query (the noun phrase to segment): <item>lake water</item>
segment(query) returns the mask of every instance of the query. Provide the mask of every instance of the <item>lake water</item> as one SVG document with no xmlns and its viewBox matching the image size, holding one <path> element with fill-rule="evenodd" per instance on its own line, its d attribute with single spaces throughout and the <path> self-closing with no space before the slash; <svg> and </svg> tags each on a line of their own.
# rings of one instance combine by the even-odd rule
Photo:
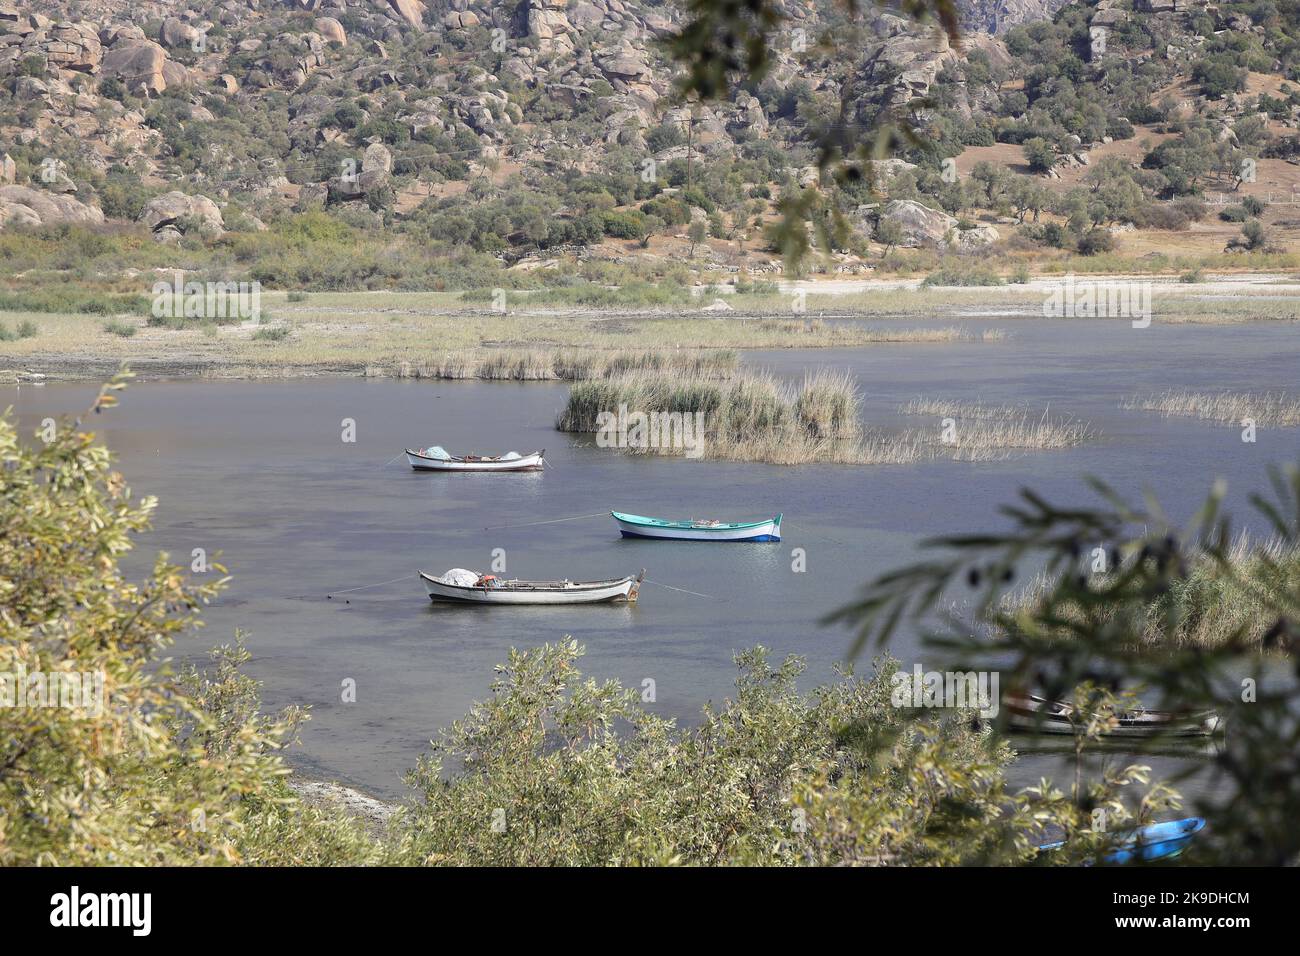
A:
<svg viewBox="0 0 1300 956">
<path fill-rule="evenodd" d="M 688 721 L 732 690 L 732 652 L 756 644 L 809 658 L 807 686 L 828 679 L 849 645 L 847 633 L 817 625 L 820 615 L 846 602 L 866 579 L 914 558 L 921 537 L 997 527 L 996 509 L 1026 484 L 1058 502 L 1086 500 L 1081 476 L 1093 473 L 1132 495 L 1151 487 L 1177 521 L 1189 517 L 1217 475 L 1229 480 L 1228 506 L 1244 520 L 1246 494 L 1266 486 L 1265 465 L 1300 458 L 1300 429 L 1260 429 L 1256 444 L 1243 444 L 1238 428 L 1120 409 L 1123 397 L 1170 388 L 1295 391 L 1300 355 L 1295 326 L 1280 324 L 1132 328 L 1121 321 L 962 320 L 965 328 L 1006 328 L 1005 342 L 883 345 L 860 350 L 750 353 L 745 360 L 795 379 L 814 367 L 847 368 L 862 384 L 864 419 L 884 425 L 925 423 L 898 417 L 897 405 L 917 396 L 1026 404 L 1090 421 L 1101 433 L 1086 447 L 984 463 L 933 462 L 909 467 L 776 466 L 623 456 L 553 429 L 566 385 L 331 379 L 272 382 L 142 382 L 128 390 L 120 407 L 96 421 L 135 491 L 161 497 L 156 527 L 130 565 L 141 570 L 158 548 L 186 566 L 195 547 L 220 556 L 234 577 L 229 591 L 205 616 L 208 628 L 173 651 L 177 659 L 202 660 L 205 648 L 245 628 L 267 707 L 308 704 L 314 713 L 291 760 L 308 773 L 390 798 L 404 793 L 400 778 L 437 732 L 482 698 L 507 650 L 573 636 L 586 646 L 585 672 L 638 687 L 654 679 L 658 712 Z M 510 576 L 591 579 L 649 570 L 638 606 L 494 609 L 431 606 L 414 570 L 488 569 L 495 548 L 503 549 Z M 622 540 L 611 518 L 586 516 L 612 509 L 655 515 L 736 518 L 785 514 L 781 544 L 716 546 Z M 490 476 L 417 474 L 392 459 L 403 447 L 436 444 L 458 451 L 547 450 L 546 473 Z M 95 388 L 55 384 L 7 390 L 25 429 L 35 429 L 44 417 L 84 410 Z M 1014 776 L 1026 783 L 1057 766 L 1055 757 L 1022 759 Z M 325 593 L 399 578 L 394 584 L 327 598 Z M 910 665 L 917 650 L 904 638 L 891 650 Z M 807 552 L 807 573 L 792 572 L 791 548 Z M 356 680 L 357 703 L 339 702 L 345 679 Z M 341 441 L 344 418 L 356 421 L 355 443 Z"/>
</svg>

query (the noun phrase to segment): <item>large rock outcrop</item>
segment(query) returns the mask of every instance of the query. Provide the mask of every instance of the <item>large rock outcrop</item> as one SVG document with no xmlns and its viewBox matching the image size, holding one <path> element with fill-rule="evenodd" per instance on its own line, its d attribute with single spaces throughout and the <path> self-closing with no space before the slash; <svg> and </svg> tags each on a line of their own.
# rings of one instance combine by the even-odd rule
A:
<svg viewBox="0 0 1300 956">
<path fill-rule="evenodd" d="M 385 4 L 410 27 L 423 30 L 426 7 L 420 0 L 377 0 L 381 3 Z"/>
<path fill-rule="evenodd" d="M 150 94 L 162 93 L 167 87 L 165 67 L 168 62 L 164 49 L 156 43 L 147 40 L 119 39 L 115 40 L 111 48 L 103 54 L 102 71 L 104 76 L 118 79 L 134 92 L 142 88 Z"/>
<path fill-rule="evenodd" d="M 206 236 L 220 235 L 224 230 L 224 221 L 220 208 L 209 198 L 199 195 L 190 195 L 180 191 L 172 191 L 149 200 L 137 220 L 143 223 L 159 238 L 170 238 L 176 233 L 183 233 L 189 224 L 196 224 L 200 232 Z"/>
<path fill-rule="evenodd" d="M 346 33 L 340 21 L 333 17 L 322 17 L 315 20 L 313 26 L 314 30 L 326 41 L 346 47 L 347 41 Z"/>
<path fill-rule="evenodd" d="M 68 196 L 21 185 L 0 185 L 0 225 L 27 225 L 34 226 L 73 223 L 93 224 L 104 222 L 103 211 Z"/>
<path fill-rule="evenodd" d="M 958 220 L 944 212 L 929 207 L 915 200 L 892 200 L 877 211 L 872 207 L 865 207 L 861 210 L 866 220 L 874 211 L 879 222 L 889 221 L 898 225 L 902 235 L 901 246 L 908 247 L 950 248 L 963 252 L 976 250 L 998 239 L 1000 235 L 994 226 L 979 226 L 964 230 L 959 227 Z"/>
<path fill-rule="evenodd" d="M 1004 33 L 1016 25 L 1051 19 L 1058 10 L 1067 4 L 1070 0 L 959 0 L 958 5 L 963 31 L 980 32 L 997 35 Z"/>
</svg>

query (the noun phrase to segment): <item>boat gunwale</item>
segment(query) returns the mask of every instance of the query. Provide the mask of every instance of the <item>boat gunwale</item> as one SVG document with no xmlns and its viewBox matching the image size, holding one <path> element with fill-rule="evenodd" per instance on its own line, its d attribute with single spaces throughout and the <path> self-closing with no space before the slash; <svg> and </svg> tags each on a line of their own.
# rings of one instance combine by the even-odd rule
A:
<svg viewBox="0 0 1300 956">
<path fill-rule="evenodd" d="M 714 525 L 701 525 L 690 520 L 664 519 L 619 512 L 611 510 L 610 515 L 617 521 L 642 527 L 711 532 L 719 532 L 745 530 L 771 525 L 779 526 L 782 517 L 780 513 L 772 517 L 749 522 L 725 522 Z"/>
<path fill-rule="evenodd" d="M 639 575 L 628 575 L 620 578 L 589 582 L 541 581 L 519 581 L 515 579 L 502 582 L 501 586 L 491 587 L 484 585 L 457 585 L 444 582 L 422 570 L 417 573 L 421 578 L 442 587 L 465 591 L 486 593 L 499 591 L 572 593 L 576 591 L 591 590 L 615 586 L 636 581 Z M 504 586 L 513 582 L 523 586 Z"/>
<path fill-rule="evenodd" d="M 514 464 L 528 459 L 544 457 L 545 449 L 520 455 L 518 459 L 506 459 L 499 457 L 477 457 L 472 460 L 462 456 L 451 456 L 447 458 L 438 458 L 424 454 L 420 451 L 409 448 L 404 448 L 405 453 L 421 460 L 440 463 L 479 464 Z"/>
<path fill-rule="evenodd" d="M 1177 728 L 1186 725 L 1199 725 L 1212 718 L 1217 718 L 1218 714 L 1212 710 L 1181 712 L 1154 710 L 1136 708 L 1113 715 L 1119 728 L 1136 728 L 1159 727 Z M 1070 724 L 1069 713 L 1063 713 L 1047 708 L 1070 708 L 1068 702 L 1051 700 L 1037 695 L 1030 694 L 1005 697 L 1003 702 L 1011 718 L 1025 719 L 1038 723 Z"/>
</svg>

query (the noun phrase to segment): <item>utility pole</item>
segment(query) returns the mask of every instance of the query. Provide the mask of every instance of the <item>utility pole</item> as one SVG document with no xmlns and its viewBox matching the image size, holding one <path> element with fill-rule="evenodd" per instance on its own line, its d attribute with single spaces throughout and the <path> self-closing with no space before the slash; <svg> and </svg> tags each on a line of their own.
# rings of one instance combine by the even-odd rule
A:
<svg viewBox="0 0 1300 956">
<path fill-rule="evenodd" d="M 693 181 L 693 155 L 692 151 L 693 133 L 693 128 L 695 120 L 694 111 L 694 105 L 692 104 L 686 120 L 687 126 L 688 167 L 687 172 L 687 191 L 691 189 Z"/>
</svg>

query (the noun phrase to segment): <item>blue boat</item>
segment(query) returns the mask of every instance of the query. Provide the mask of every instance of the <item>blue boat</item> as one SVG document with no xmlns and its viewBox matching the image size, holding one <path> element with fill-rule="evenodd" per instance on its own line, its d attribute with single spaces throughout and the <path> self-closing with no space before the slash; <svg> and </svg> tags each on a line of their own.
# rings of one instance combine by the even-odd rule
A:
<svg viewBox="0 0 1300 956">
<path fill-rule="evenodd" d="M 706 541 L 747 542 L 771 542 L 780 541 L 781 513 L 774 517 L 752 522 L 724 522 L 713 520 L 676 520 L 648 517 L 611 511 L 611 516 L 616 520 L 624 537 Z"/>
<path fill-rule="evenodd" d="M 1199 816 L 1149 825 L 1128 833 L 1120 845 L 1103 857 L 1103 862 L 1108 865 L 1121 865 L 1134 862 L 1148 862 L 1173 859 L 1184 851 L 1197 833 L 1204 829 L 1206 821 Z M 1050 851 L 1064 846 L 1064 840 L 1038 846 L 1039 851 Z"/>
</svg>

